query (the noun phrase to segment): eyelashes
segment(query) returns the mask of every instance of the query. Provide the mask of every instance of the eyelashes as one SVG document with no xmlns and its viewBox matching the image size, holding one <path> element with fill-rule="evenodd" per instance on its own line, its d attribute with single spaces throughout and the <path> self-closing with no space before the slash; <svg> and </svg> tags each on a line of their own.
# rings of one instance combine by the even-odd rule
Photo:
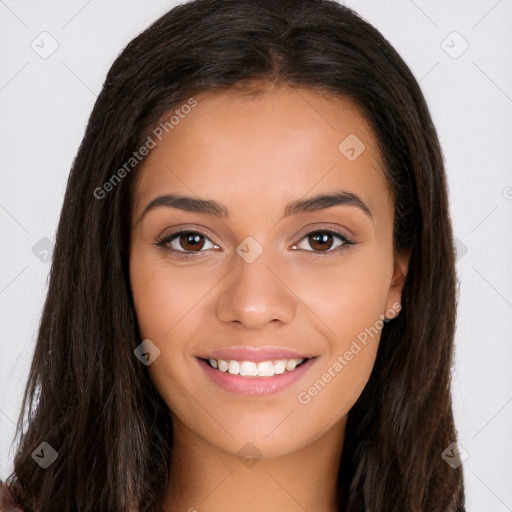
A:
<svg viewBox="0 0 512 512">
<path fill-rule="evenodd" d="M 217 244 L 213 244 L 208 236 L 200 232 L 191 230 L 183 230 L 172 233 L 163 237 L 156 242 L 156 245 L 165 249 L 165 250 L 187 256 L 192 255 L 193 257 L 196 253 L 205 252 L 203 251 L 180 250 L 170 247 L 173 241 L 183 236 L 187 235 L 187 243 L 191 243 L 195 247 L 199 246 L 201 250 L 205 243 L 198 243 L 200 239 L 205 239 L 209 241 L 215 249 L 221 248 Z"/>
<path fill-rule="evenodd" d="M 299 240 L 299 242 L 293 245 L 292 249 L 297 250 L 297 249 L 312 253 L 322 257 L 340 254 L 348 249 L 352 245 L 356 244 L 346 236 L 331 229 L 317 229 L 308 233 Z M 220 246 L 211 241 L 209 237 L 199 231 L 190 230 L 180 230 L 164 236 L 154 242 L 155 245 L 170 253 L 179 257 L 191 258 L 206 251 L 204 249 L 205 244 L 202 239 L 209 241 L 212 246 L 206 249 L 220 249 Z M 314 239 L 313 245 L 323 244 L 328 246 L 328 250 L 314 250 L 303 249 L 298 247 L 303 240 Z M 179 243 L 180 238 L 186 239 L 185 243 L 190 245 L 189 249 L 183 249 L 183 245 Z M 331 239 L 337 239 L 342 243 L 334 248 L 330 248 L 335 242 L 329 243 Z M 188 250 L 198 248 L 200 250 Z M 181 249 L 176 248 L 177 244 Z M 308 242 L 311 247 L 312 245 Z"/>
</svg>

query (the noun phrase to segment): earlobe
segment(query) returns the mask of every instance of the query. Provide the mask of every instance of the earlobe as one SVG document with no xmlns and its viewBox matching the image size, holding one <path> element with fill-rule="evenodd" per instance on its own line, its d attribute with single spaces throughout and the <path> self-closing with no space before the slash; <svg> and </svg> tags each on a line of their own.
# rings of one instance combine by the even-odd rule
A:
<svg viewBox="0 0 512 512">
<path fill-rule="evenodd" d="M 400 253 L 395 253 L 394 262 L 394 271 L 389 290 L 386 305 L 386 311 L 385 318 L 390 319 L 395 318 L 399 313 L 401 306 L 401 299 L 403 287 L 408 272 L 411 250 Z M 390 317 L 389 313 L 390 311 L 394 312 Z"/>
<path fill-rule="evenodd" d="M 408 272 L 411 253 L 411 248 L 409 251 L 401 253 L 396 253 L 394 260 L 394 273 L 392 281 L 392 286 L 399 286 L 401 291 L 406 277 Z"/>
</svg>

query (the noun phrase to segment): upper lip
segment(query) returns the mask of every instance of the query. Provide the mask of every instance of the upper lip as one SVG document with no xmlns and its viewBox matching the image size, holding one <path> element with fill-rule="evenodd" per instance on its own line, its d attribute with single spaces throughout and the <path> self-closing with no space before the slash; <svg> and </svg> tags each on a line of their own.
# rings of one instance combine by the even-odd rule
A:
<svg viewBox="0 0 512 512">
<path fill-rule="evenodd" d="M 216 359 L 245 361 L 243 360 L 258 362 L 277 359 L 308 359 L 312 357 L 297 352 L 293 349 L 276 346 L 253 347 L 243 346 L 232 346 L 208 350 L 208 354 L 196 356 L 202 359 Z"/>
</svg>

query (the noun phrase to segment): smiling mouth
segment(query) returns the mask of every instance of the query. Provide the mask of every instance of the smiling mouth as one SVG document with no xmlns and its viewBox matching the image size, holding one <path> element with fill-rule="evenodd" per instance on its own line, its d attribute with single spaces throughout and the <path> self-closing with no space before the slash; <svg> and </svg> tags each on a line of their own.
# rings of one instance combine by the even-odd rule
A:
<svg viewBox="0 0 512 512">
<path fill-rule="evenodd" d="M 311 359 L 315 359 L 315 358 L 276 359 L 257 362 L 246 360 L 205 359 L 199 358 L 212 368 L 216 370 L 229 375 L 258 378 L 271 377 L 291 373 L 296 369 L 300 367 Z"/>
</svg>

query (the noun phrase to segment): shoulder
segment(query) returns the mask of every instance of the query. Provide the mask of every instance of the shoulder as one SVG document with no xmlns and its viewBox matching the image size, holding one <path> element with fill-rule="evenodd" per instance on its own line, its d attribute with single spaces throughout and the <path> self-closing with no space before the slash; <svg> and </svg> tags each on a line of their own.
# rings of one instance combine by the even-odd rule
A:
<svg viewBox="0 0 512 512">
<path fill-rule="evenodd" d="M 15 501 L 14 497 L 5 483 L 0 479 L 0 512 L 23 512 L 23 509 L 18 506 Z"/>
</svg>

